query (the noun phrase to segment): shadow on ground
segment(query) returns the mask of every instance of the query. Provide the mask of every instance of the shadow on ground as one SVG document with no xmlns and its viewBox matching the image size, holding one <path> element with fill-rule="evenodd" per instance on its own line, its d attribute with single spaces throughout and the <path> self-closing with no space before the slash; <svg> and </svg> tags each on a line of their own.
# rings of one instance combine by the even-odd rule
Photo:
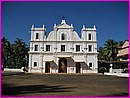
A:
<svg viewBox="0 0 130 98">
<path fill-rule="evenodd" d="M 76 88 L 74 87 L 66 87 L 61 85 L 57 86 L 42 85 L 35 85 L 21 86 L 17 86 L 15 87 L 12 85 L 3 84 L 2 87 L 2 94 L 3 96 L 10 95 L 15 95 L 28 94 L 32 94 L 37 93 L 41 95 L 44 93 L 60 93 L 67 92 L 71 92 L 73 88 Z"/>
<path fill-rule="evenodd" d="M 106 95 L 106 96 L 110 97 L 114 96 L 114 97 L 118 96 L 123 97 L 128 97 L 130 95 L 127 93 L 118 93 L 118 94 Z"/>
<path fill-rule="evenodd" d="M 2 76 L 6 76 L 17 75 L 22 75 L 26 73 L 23 72 L 2 72 Z"/>
</svg>

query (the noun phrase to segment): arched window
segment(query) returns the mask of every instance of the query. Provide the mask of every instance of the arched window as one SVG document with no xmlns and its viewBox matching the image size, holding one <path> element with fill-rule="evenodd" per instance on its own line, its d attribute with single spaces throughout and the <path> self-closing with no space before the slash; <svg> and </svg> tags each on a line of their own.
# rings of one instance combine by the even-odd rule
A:
<svg viewBox="0 0 130 98">
<path fill-rule="evenodd" d="M 39 39 L 39 33 L 36 33 L 36 39 Z"/>
<path fill-rule="evenodd" d="M 88 45 L 88 51 L 91 52 L 92 50 L 92 45 Z"/>
<path fill-rule="evenodd" d="M 64 32 L 61 36 L 61 40 L 65 40 L 65 35 Z"/>
<path fill-rule="evenodd" d="M 37 67 L 37 62 L 34 62 L 34 67 Z"/>
<path fill-rule="evenodd" d="M 89 66 L 90 67 L 92 67 L 92 63 L 90 61 Z"/>
<path fill-rule="evenodd" d="M 91 34 L 88 34 L 88 40 L 91 40 Z"/>
<path fill-rule="evenodd" d="M 38 45 L 35 45 L 34 47 L 34 51 L 38 51 Z"/>
</svg>

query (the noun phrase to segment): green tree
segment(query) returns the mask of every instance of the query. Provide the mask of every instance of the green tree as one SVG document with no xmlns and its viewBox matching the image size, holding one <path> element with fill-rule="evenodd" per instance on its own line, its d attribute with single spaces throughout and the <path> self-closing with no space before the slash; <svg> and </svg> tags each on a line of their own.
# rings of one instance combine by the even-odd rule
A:
<svg viewBox="0 0 130 98">
<path fill-rule="evenodd" d="M 104 74 L 106 71 L 107 73 L 107 71 L 106 67 L 101 67 L 99 68 L 99 72 L 100 72 Z"/>
<path fill-rule="evenodd" d="M 10 65 L 11 61 L 10 62 L 11 52 L 12 51 L 10 42 L 8 40 L 8 38 L 7 40 L 4 36 L 2 39 L 2 64 L 4 68 L 5 68 Z"/>
<path fill-rule="evenodd" d="M 104 60 L 104 48 L 103 47 L 99 47 L 98 52 L 99 52 L 98 57 L 99 60 Z"/>
<path fill-rule="evenodd" d="M 2 39 L 2 64 L 4 67 L 5 69 L 5 67 L 16 68 L 20 68 L 24 66 L 24 67 L 26 66 L 27 68 L 28 62 L 28 54 L 29 48 L 22 40 L 22 39 L 17 38 L 16 41 L 15 40 L 13 44 L 9 44 L 11 43 L 4 37 Z"/>
<path fill-rule="evenodd" d="M 106 56 L 106 60 L 111 61 L 113 61 L 117 59 L 118 47 L 118 42 L 115 41 L 111 39 L 109 39 L 109 41 L 108 39 L 104 45 L 104 55 Z"/>
<path fill-rule="evenodd" d="M 122 46 L 124 42 L 123 41 L 119 41 L 118 44 L 120 46 Z"/>
<path fill-rule="evenodd" d="M 27 45 L 24 43 L 22 39 L 17 38 L 15 42 L 14 40 L 14 44 L 12 44 L 13 54 L 14 62 L 14 66 L 15 64 L 16 68 L 20 68 L 24 66 L 24 67 L 27 66 L 28 62 L 28 53 L 29 49 Z"/>
</svg>

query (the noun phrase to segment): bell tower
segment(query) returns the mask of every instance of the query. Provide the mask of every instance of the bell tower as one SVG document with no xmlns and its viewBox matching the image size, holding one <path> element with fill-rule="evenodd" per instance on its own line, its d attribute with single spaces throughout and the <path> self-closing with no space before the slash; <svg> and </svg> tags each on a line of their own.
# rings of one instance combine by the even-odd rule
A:
<svg viewBox="0 0 130 98">
<path fill-rule="evenodd" d="M 44 24 L 42 28 L 35 28 L 33 24 L 32 26 L 31 31 L 31 41 L 42 41 L 46 39 L 46 27 L 45 29 Z"/>
<path fill-rule="evenodd" d="M 83 25 L 81 33 L 82 33 L 81 36 L 82 39 L 86 41 L 96 41 L 96 26 L 94 24 L 93 28 L 85 28 L 85 25 Z"/>
<path fill-rule="evenodd" d="M 42 28 L 37 28 L 33 26 L 35 25 L 32 25 L 31 29 L 31 33 L 30 46 L 30 51 L 42 51 L 44 46 L 43 47 L 43 42 L 42 41 L 46 40 L 46 30 L 43 24 Z"/>
</svg>

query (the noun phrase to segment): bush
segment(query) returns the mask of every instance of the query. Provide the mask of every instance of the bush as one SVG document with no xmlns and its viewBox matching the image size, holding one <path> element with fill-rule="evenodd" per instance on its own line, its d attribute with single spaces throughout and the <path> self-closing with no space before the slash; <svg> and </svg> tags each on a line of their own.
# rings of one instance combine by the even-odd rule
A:
<svg viewBox="0 0 130 98">
<path fill-rule="evenodd" d="M 122 73 L 129 73 L 129 69 L 128 68 L 124 68 Z"/>
<path fill-rule="evenodd" d="M 107 71 L 106 67 L 101 67 L 99 68 L 99 72 L 100 72 L 104 74 L 104 72 L 108 72 Z"/>
</svg>

